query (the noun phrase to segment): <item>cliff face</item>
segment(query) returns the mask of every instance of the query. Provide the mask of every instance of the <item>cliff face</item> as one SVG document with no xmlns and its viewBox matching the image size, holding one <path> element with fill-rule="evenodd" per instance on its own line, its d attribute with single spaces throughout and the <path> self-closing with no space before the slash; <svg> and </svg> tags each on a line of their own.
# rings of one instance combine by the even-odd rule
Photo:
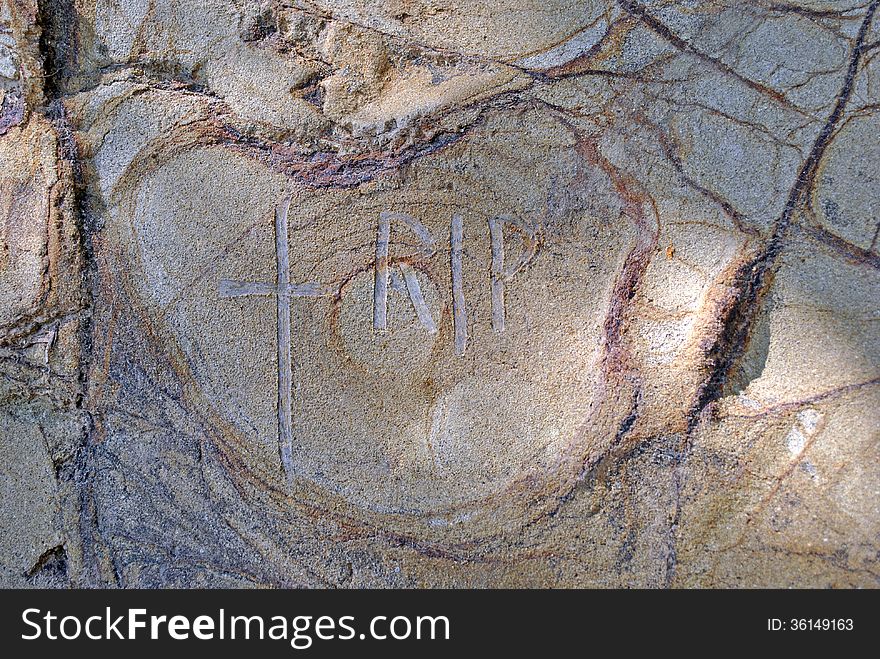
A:
<svg viewBox="0 0 880 659">
<path fill-rule="evenodd" d="M 5 586 L 839 586 L 878 586 L 880 538 L 880 256 L 879 24 L 876 2 L 769 3 L 485 0 L 427 1 L 0 0 L 0 575 Z"/>
</svg>

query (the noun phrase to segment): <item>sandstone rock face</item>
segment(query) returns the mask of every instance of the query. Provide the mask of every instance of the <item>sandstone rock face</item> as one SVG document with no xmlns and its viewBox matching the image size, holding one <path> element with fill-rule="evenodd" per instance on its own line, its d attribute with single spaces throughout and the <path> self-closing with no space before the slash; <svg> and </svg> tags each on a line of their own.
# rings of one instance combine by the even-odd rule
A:
<svg viewBox="0 0 880 659">
<path fill-rule="evenodd" d="M 3 519 L 0 565 L 4 585 L 77 586 L 877 587 L 880 544 L 880 298 L 877 2 L 765 4 L 399 0 L 391 2 L 2 0 L 0 6 L 0 422 Z"/>
</svg>

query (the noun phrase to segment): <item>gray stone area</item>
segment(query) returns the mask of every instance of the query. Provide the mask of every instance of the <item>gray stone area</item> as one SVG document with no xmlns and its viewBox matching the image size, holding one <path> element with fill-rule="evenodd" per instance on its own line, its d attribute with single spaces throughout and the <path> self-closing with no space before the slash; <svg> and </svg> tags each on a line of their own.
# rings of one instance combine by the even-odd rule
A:
<svg viewBox="0 0 880 659">
<path fill-rule="evenodd" d="M 361 0 L 0 0 L 0 581 L 4 586 L 247 587 L 877 587 L 880 579 L 880 139 L 880 25 L 876 1 L 848 2 Z"/>
</svg>

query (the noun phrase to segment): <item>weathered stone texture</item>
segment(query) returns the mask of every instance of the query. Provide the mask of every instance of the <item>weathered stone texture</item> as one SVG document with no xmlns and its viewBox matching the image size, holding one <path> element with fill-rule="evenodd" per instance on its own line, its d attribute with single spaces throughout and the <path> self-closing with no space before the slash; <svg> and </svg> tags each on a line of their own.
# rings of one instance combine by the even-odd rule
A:
<svg viewBox="0 0 880 659">
<path fill-rule="evenodd" d="M 796 586 L 877 587 L 880 537 L 878 164 L 878 3 L 558 2 L 460 0 L 371 2 L 3 0 L 0 7 L 0 423 L 3 521 L 0 572 L 8 585 L 221 586 Z"/>
</svg>

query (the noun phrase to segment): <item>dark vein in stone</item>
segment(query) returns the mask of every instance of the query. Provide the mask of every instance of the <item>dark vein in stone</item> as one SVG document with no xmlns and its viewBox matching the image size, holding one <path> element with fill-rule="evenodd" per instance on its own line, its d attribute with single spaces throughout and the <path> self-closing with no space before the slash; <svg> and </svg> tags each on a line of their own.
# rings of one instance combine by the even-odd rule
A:
<svg viewBox="0 0 880 659">
<path fill-rule="evenodd" d="M 710 405 L 721 396 L 730 371 L 747 346 L 753 324 L 773 279 L 777 260 L 782 251 L 792 217 L 812 189 L 818 167 L 851 96 L 855 79 L 864 50 L 865 39 L 880 1 L 874 0 L 868 8 L 853 46 L 848 67 L 833 110 L 825 122 L 799 171 L 783 211 L 775 223 L 772 236 L 755 257 L 740 268 L 736 275 L 737 297 L 723 318 L 723 329 L 706 355 L 712 367 L 689 414 L 687 432 L 682 443 L 676 478 L 676 508 L 670 526 L 670 544 L 667 562 L 667 587 L 674 584 L 676 561 L 676 534 L 682 512 L 682 484 L 684 476 L 683 466 L 692 448 L 693 436 Z"/>
<path fill-rule="evenodd" d="M 757 82 L 743 75 L 719 59 L 700 50 L 676 34 L 666 25 L 651 14 L 644 5 L 633 0 L 618 0 L 618 4 L 628 13 L 641 21 L 650 29 L 676 48 L 681 51 L 692 55 L 701 61 L 732 77 L 743 84 L 765 96 L 770 97 L 781 104 L 800 112 L 800 110 L 792 105 L 781 92 Z"/>
</svg>

